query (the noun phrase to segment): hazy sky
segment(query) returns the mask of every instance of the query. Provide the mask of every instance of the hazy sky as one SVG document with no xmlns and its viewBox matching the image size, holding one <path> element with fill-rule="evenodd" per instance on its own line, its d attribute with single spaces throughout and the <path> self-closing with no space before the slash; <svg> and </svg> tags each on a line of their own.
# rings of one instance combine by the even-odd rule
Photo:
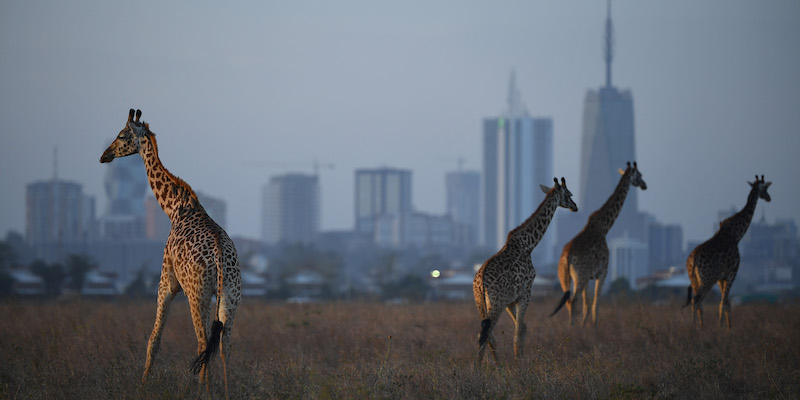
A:
<svg viewBox="0 0 800 400">
<path fill-rule="evenodd" d="M 577 198 L 582 108 L 586 90 L 603 84 L 602 41 L 606 2 L 513 1 L 203 2 L 1 1 L 0 15 L 0 235 L 11 229 L 25 232 L 25 184 L 53 176 L 52 148 L 58 147 L 58 176 L 84 184 L 84 192 L 96 196 L 100 216 L 106 204 L 101 182 L 107 167 L 98 162 L 104 147 L 123 127 L 129 108 L 140 108 L 158 138 L 163 165 L 202 192 L 225 199 L 228 206 L 228 233 L 256 238 L 260 235 L 260 191 L 271 175 L 296 171 L 311 173 L 314 160 L 335 166 L 321 169 L 323 229 L 351 229 L 353 222 L 354 169 L 386 166 L 413 169 L 413 203 L 419 211 L 444 212 L 444 176 L 463 156 L 466 169 L 481 169 L 481 121 L 504 110 L 510 71 L 516 69 L 518 86 L 531 114 L 554 118 L 554 172 L 565 177 Z M 772 203 L 759 203 L 755 217 L 800 219 L 800 1 L 682 0 L 665 2 L 615 1 L 613 7 L 616 41 L 614 84 L 633 91 L 638 162 L 649 188 L 640 195 L 640 207 L 666 223 L 681 223 L 687 240 L 703 240 L 711 235 L 718 210 L 743 207 L 749 188 L 746 183 L 758 172 L 771 181 Z"/>
</svg>

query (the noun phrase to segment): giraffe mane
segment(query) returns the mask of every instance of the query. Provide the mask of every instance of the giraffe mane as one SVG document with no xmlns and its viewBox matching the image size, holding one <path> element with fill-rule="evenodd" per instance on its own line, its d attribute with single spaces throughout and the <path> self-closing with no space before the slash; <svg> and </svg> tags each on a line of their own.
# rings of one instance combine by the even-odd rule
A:
<svg viewBox="0 0 800 400">
<path fill-rule="evenodd" d="M 194 200 L 198 200 L 196 193 L 193 190 L 190 185 L 180 178 L 172 173 L 164 167 L 163 169 L 168 178 L 176 184 L 183 189 L 187 191 Z M 158 155 L 158 147 L 155 133 L 149 130 L 149 124 L 143 123 L 146 132 L 145 136 L 150 138 L 151 142 L 152 142 L 156 158 L 159 164 L 163 166 Z"/>
<path fill-rule="evenodd" d="M 525 221 L 515 228 L 509 232 L 507 236 L 507 240 L 511 238 L 512 235 L 523 229 L 530 222 L 539 215 L 539 213 L 545 205 L 546 201 L 545 202 L 544 198 L 537 208 L 535 212 L 530 215 Z M 550 189 L 550 191 L 546 194 L 545 199 L 552 194 L 556 187 Z"/>
</svg>

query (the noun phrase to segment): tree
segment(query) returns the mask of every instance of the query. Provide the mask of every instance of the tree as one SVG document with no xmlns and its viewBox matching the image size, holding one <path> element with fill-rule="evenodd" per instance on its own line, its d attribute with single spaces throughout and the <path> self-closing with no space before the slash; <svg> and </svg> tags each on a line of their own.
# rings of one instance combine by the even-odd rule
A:
<svg viewBox="0 0 800 400">
<path fill-rule="evenodd" d="M 5 270 L 0 270 L 0 298 L 3 298 L 11 294 L 14 282 L 12 275 Z"/>
<path fill-rule="evenodd" d="M 70 254 L 67 259 L 66 263 L 67 269 L 67 273 L 69 277 L 69 288 L 80 293 L 84 285 L 87 273 L 91 270 L 95 269 L 96 266 L 87 255 Z"/>
<path fill-rule="evenodd" d="M 143 265 L 139 270 L 135 279 L 125 288 L 124 292 L 127 296 L 135 298 L 140 298 L 148 296 L 148 287 L 145 281 L 145 274 L 146 266 Z"/>
<path fill-rule="evenodd" d="M 16 253 L 14 249 L 10 244 L 5 241 L 0 241 L 0 271 L 6 271 L 11 268 L 16 264 L 17 258 Z"/>
<path fill-rule="evenodd" d="M 632 293 L 628 279 L 624 277 L 620 277 L 611 282 L 608 293 L 609 295 L 622 298 L 627 298 Z"/>
<path fill-rule="evenodd" d="M 36 260 L 31 265 L 31 271 L 43 280 L 45 287 L 45 295 L 48 297 L 56 297 L 60 295 L 66 274 L 62 265 L 57 263 L 50 265 L 41 260 Z"/>
</svg>

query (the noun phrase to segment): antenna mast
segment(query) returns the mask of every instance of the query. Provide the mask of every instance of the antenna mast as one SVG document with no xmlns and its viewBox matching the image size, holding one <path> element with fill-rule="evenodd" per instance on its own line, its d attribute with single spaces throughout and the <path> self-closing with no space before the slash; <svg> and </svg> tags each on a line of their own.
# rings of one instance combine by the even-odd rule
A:
<svg viewBox="0 0 800 400">
<path fill-rule="evenodd" d="M 611 66 L 613 58 L 613 46 L 614 42 L 613 31 L 613 25 L 611 19 L 611 1 L 607 0 L 607 15 L 604 39 L 604 59 L 606 66 L 606 86 L 611 88 L 612 82 L 612 75 Z"/>
</svg>

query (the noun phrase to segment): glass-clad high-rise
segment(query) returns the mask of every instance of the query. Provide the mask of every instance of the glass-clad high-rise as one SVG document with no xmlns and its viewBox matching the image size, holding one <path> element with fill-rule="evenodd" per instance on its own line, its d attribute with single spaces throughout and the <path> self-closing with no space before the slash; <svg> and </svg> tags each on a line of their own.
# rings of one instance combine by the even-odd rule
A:
<svg viewBox="0 0 800 400">
<path fill-rule="evenodd" d="M 268 183 L 263 187 L 262 196 L 262 238 L 265 243 L 274 244 L 285 242 L 293 243 L 298 242 L 309 243 L 314 240 L 319 231 L 320 225 L 320 190 L 317 176 L 294 173 L 290 173 L 272 177 Z"/>
<path fill-rule="evenodd" d="M 374 234 L 378 219 L 384 217 L 404 217 L 412 212 L 411 193 L 411 170 L 388 168 L 379 168 L 377 169 L 358 169 L 355 173 L 355 231 L 361 233 Z"/>
<path fill-rule="evenodd" d="M 482 230 L 481 242 L 488 247 L 498 251 L 504 245 L 509 232 L 527 219 L 537 208 L 544 196 L 539 187 L 540 183 L 551 187 L 553 183 L 553 122 L 551 118 L 531 117 L 520 100 L 519 92 L 516 87 L 515 77 L 512 72 L 509 94 L 509 107 L 505 116 L 484 119 L 483 127 Z M 543 250 L 536 252 L 545 259 L 549 259 L 550 244 L 543 243 Z M 543 241 L 548 243 L 552 240 L 547 237 Z"/>
</svg>

